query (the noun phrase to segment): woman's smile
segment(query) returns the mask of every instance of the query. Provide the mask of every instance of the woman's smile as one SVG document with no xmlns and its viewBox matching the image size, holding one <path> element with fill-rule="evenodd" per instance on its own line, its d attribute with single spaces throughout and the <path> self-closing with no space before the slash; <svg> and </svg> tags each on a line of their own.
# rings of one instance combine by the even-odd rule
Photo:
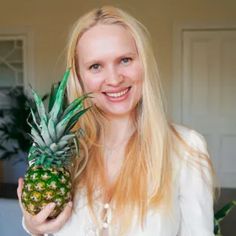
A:
<svg viewBox="0 0 236 236">
<path fill-rule="evenodd" d="M 78 43 L 77 47 L 79 71 L 80 78 L 84 86 L 85 92 L 93 92 L 93 103 L 108 116 L 129 116 L 134 110 L 142 95 L 143 69 L 133 36 L 124 27 L 117 25 L 96 25 L 85 32 L 81 37 Z"/>
<path fill-rule="evenodd" d="M 127 98 L 128 95 L 131 88 L 132 87 L 128 87 L 124 89 L 120 89 L 115 91 L 107 91 L 102 93 L 107 97 L 107 99 L 110 101 L 114 102 L 118 101 L 122 101 L 122 100 Z"/>
</svg>

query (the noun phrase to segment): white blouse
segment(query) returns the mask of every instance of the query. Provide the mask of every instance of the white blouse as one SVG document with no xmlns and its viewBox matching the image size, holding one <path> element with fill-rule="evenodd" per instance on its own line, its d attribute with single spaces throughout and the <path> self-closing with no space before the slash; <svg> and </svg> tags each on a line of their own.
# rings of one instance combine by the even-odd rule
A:
<svg viewBox="0 0 236 236">
<path fill-rule="evenodd" d="M 151 210 L 148 211 L 145 223 L 143 228 L 139 225 L 133 224 L 127 236 L 210 236 L 214 236 L 213 229 L 213 198 L 211 190 L 202 177 L 201 173 L 198 169 L 191 166 L 185 161 L 188 157 L 189 154 L 185 153 L 184 158 L 180 159 L 173 154 L 174 173 L 173 180 L 174 191 L 173 202 L 173 206 L 171 212 L 167 215 L 163 215 L 161 208 L 157 211 Z M 101 219 L 96 222 L 93 218 L 89 210 L 87 203 L 86 194 L 81 192 L 74 203 L 75 207 L 71 217 L 59 232 L 55 233 L 54 236 L 99 236 L 103 235 L 110 236 L 118 236 L 116 226 L 112 224 L 112 205 L 102 203 L 98 198 L 95 202 L 95 213 L 100 217 L 105 210 L 105 219 Z M 195 131 L 179 125 L 175 125 L 175 127 L 185 141 L 193 147 L 198 149 L 204 153 L 208 154 L 205 140 L 202 135 Z M 211 176 L 207 168 L 201 170 L 212 184 Z M 106 232 L 106 234 L 102 234 L 101 232 Z"/>
</svg>

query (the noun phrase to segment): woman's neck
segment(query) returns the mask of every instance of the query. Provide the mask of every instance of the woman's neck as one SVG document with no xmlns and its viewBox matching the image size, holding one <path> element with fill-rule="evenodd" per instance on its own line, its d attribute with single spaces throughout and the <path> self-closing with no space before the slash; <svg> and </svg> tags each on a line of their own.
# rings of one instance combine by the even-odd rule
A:
<svg viewBox="0 0 236 236">
<path fill-rule="evenodd" d="M 111 147 L 111 148 L 114 147 L 118 146 L 124 142 L 129 139 L 129 138 L 132 134 L 133 133 L 135 128 L 133 120 L 129 117 L 121 117 L 117 118 L 109 119 L 106 124 L 104 132 L 104 140 L 103 140 L 105 145 Z"/>
<path fill-rule="evenodd" d="M 125 155 L 125 149 L 127 144 L 135 129 L 134 123 L 132 119 L 124 119 L 118 118 L 120 119 L 111 119 L 106 123 L 105 127 L 103 141 L 102 139 L 104 150 L 104 161 L 106 185 L 105 188 L 106 196 L 108 193 L 108 196 L 112 195 L 114 185 L 118 176 L 120 172 Z"/>
</svg>

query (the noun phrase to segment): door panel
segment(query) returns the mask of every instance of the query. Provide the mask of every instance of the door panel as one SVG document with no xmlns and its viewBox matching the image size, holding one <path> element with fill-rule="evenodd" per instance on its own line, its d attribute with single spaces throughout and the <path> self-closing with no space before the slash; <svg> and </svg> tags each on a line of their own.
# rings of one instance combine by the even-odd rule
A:
<svg viewBox="0 0 236 236">
<path fill-rule="evenodd" d="M 236 187 L 236 96 L 236 30 L 225 30 L 219 31 L 215 30 L 203 31 L 184 31 L 183 36 L 183 52 L 182 56 L 183 60 L 182 103 L 182 123 L 186 125 L 194 128 L 204 135 L 208 144 L 208 148 L 222 186 L 227 187 Z"/>
</svg>

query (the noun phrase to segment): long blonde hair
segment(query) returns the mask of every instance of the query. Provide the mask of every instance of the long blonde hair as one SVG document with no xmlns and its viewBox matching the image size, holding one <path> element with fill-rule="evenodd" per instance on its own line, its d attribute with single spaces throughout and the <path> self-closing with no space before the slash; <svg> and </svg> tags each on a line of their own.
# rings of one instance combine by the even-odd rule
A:
<svg viewBox="0 0 236 236">
<path fill-rule="evenodd" d="M 163 102 L 163 94 L 157 65 L 150 42 L 150 36 L 146 28 L 137 20 L 122 10 L 118 8 L 110 6 L 105 6 L 93 10 L 80 18 L 75 24 L 72 31 L 68 45 L 67 66 L 71 68 L 71 74 L 68 86 L 68 97 L 70 102 L 83 94 L 83 86 L 80 81 L 78 71 L 76 48 L 77 44 L 83 33 L 92 27 L 98 24 L 117 24 L 122 26 L 130 32 L 134 38 L 143 67 L 144 72 L 143 77 L 142 98 L 136 108 L 136 114 L 134 122 L 136 126 L 136 131 L 131 137 L 126 148 L 126 157 L 115 185 L 111 188 L 107 194 L 111 197 L 115 207 L 113 215 L 114 222 L 119 222 L 121 235 L 129 229 L 134 215 L 138 215 L 138 219 L 141 225 L 144 221 L 148 208 L 157 208 L 165 206 L 166 212 L 171 209 L 173 185 L 172 187 L 173 168 L 171 159 L 173 150 L 180 155 L 181 146 L 193 154 L 194 150 L 187 146 L 174 127 L 174 126 L 168 123 Z M 75 173 L 75 182 L 77 188 L 86 188 L 89 207 L 93 210 L 93 193 L 97 187 L 107 186 L 104 174 L 104 169 L 102 148 L 99 144 L 99 140 L 104 130 L 102 116 L 101 112 L 94 106 L 81 120 L 76 129 L 82 127 L 85 131 L 85 135 L 82 141 L 83 153 L 87 153 L 88 160 L 85 168 L 78 179 Z M 202 156 L 213 174 L 213 168 L 206 154 L 195 151 L 195 155 Z M 80 169 L 81 163 L 77 163 L 76 168 Z"/>
</svg>

